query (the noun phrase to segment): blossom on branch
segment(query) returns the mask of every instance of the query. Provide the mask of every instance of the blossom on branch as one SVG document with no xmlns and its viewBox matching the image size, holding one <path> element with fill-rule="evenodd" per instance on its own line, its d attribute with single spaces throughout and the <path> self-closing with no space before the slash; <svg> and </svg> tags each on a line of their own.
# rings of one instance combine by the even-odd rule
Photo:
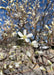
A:
<svg viewBox="0 0 54 75">
<path fill-rule="evenodd" d="M 45 24 L 45 28 L 49 29 L 50 28 L 46 25 Z"/>
<path fill-rule="evenodd" d="M 27 42 L 31 41 L 28 39 L 34 35 L 31 33 L 27 34 L 26 31 L 26 29 L 24 29 L 23 31 L 23 35 L 19 30 L 18 34 L 21 38 L 19 39 L 23 39 Z"/>
<path fill-rule="evenodd" d="M 45 71 L 47 70 L 42 66 L 41 65 L 40 70 Z"/>
<path fill-rule="evenodd" d="M 38 48 L 38 44 L 36 40 L 35 40 L 33 41 L 32 41 L 31 45 L 36 48 Z"/>
</svg>

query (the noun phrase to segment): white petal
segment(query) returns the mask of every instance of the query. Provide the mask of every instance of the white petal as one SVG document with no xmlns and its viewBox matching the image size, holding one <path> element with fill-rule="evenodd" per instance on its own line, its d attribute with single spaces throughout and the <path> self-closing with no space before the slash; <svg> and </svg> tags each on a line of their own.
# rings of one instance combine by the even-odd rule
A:
<svg viewBox="0 0 54 75">
<path fill-rule="evenodd" d="M 29 39 L 25 39 L 26 43 L 27 42 L 31 41 Z"/>
<path fill-rule="evenodd" d="M 45 25 L 46 28 L 49 29 L 48 25 Z"/>
<path fill-rule="evenodd" d="M 20 32 L 18 32 L 18 35 L 21 37 L 24 35 Z"/>
<path fill-rule="evenodd" d="M 32 40 L 32 44 L 36 44 L 37 42 L 35 39 L 33 42 Z"/>
<path fill-rule="evenodd" d="M 45 69 L 42 65 L 40 68 L 41 70 L 45 71 Z"/>
<path fill-rule="evenodd" d="M 28 37 L 32 37 L 34 35 L 31 33 L 26 36 Z"/>
<path fill-rule="evenodd" d="M 18 68 L 20 66 L 19 63 L 15 63 L 15 68 Z"/>
<path fill-rule="evenodd" d="M 9 68 L 13 68 L 13 66 L 11 65 L 9 65 Z"/>
<path fill-rule="evenodd" d="M 24 29 L 23 32 L 24 35 L 26 35 L 26 29 Z"/>
<path fill-rule="evenodd" d="M 1 75 L 3 75 L 3 71 L 1 69 L 0 74 Z"/>
<path fill-rule="evenodd" d="M 18 47 L 16 46 L 11 47 L 14 49 L 15 49 Z"/>
<path fill-rule="evenodd" d="M 31 53 L 28 51 L 26 52 L 27 56 L 31 57 Z"/>
<path fill-rule="evenodd" d="M 13 63 L 15 64 L 15 68 L 18 68 L 20 65 L 21 64 L 23 63 L 20 61 L 18 62 Z"/>
<path fill-rule="evenodd" d="M 22 39 L 21 40 L 24 38 L 18 38 L 18 40 Z"/>
<path fill-rule="evenodd" d="M 53 63 L 49 60 L 48 59 L 48 63 L 51 65 Z"/>
<path fill-rule="evenodd" d="M 43 53 L 43 51 L 38 51 L 38 52 L 41 56 Z"/>
<path fill-rule="evenodd" d="M 31 44 L 35 47 L 37 48 L 38 46 L 38 44 L 36 40 L 34 40 L 34 42 L 33 40 Z"/>
<path fill-rule="evenodd" d="M 49 46 L 43 46 L 42 49 L 49 49 Z"/>
<path fill-rule="evenodd" d="M 22 39 L 24 38 L 19 38 Z"/>
<path fill-rule="evenodd" d="M 32 45 L 36 48 L 38 48 L 38 44 L 34 45 L 36 44 Z"/>
</svg>

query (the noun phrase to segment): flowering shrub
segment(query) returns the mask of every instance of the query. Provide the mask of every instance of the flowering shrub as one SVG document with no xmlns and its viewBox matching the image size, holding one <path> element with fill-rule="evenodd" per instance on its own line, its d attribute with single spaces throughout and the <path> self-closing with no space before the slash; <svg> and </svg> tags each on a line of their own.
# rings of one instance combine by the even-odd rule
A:
<svg viewBox="0 0 54 75">
<path fill-rule="evenodd" d="M 45 0 L 21 0 L 23 1 L 17 0 L 1 0 L 1 2 L 2 4 L 6 4 L 6 6 L 3 5 L 4 6 L 0 5 L 0 9 L 5 11 L 5 16 L 6 14 L 5 18 L 3 15 L 2 20 L 0 17 L 0 21 L 2 22 L 3 19 L 4 23 L 3 26 L 1 26 L 0 27 L 0 32 L 1 36 L 0 40 L 0 44 L 2 44 L 4 48 L 4 45 L 8 47 L 6 48 L 9 48 L 10 52 L 9 53 L 9 59 L 12 61 L 17 60 L 17 61 L 14 62 L 16 63 L 11 63 L 8 67 L 11 71 L 13 67 L 17 68 L 20 67 L 21 63 L 22 65 L 24 61 L 23 57 L 24 58 L 26 57 L 27 60 L 29 57 L 30 62 L 32 62 L 32 64 L 36 64 L 36 60 L 34 59 L 38 59 L 37 62 L 39 65 L 38 61 L 40 60 L 37 58 L 41 57 L 43 60 L 42 56 L 45 57 L 44 55 L 44 51 L 42 50 L 46 50 L 50 48 L 47 46 L 45 46 L 51 38 L 52 33 L 54 30 L 54 20 L 53 15 L 54 17 L 53 9 L 54 11 L 53 7 L 53 3 L 54 1 L 48 0 L 47 0 L 46 4 L 44 4 L 42 8 L 41 4 L 45 3 Z M 23 43 L 25 47 L 26 46 L 29 45 L 32 49 L 32 51 L 31 51 L 28 49 L 24 50 L 27 52 L 23 52 L 23 50 L 20 50 L 19 53 L 20 54 L 17 55 L 18 51 L 17 53 L 18 49 L 17 51 L 18 47 L 20 49 L 21 44 Z M 47 65 L 50 65 L 52 69 L 52 63 L 50 59 L 48 58 L 47 57 L 48 62 L 47 60 L 48 64 Z M 4 55 L 2 52 L 0 55 L 0 59 L 2 60 L 4 59 Z M 41 65 L 39 69 L 45 71 L 47 70 Z M 6 69 L 6 63 L 4 66 L 4 69 Z M 0 74 L 3 74 L 2 70 L 1 69 Z M 11 47 L 14 51 L 11 51 L 10 48 Z M 17 58 L 18 55 L 20 57 Z M 46 66 L 46 65 L 45 63 L 44 66 Z M 17 59 L 20 59 L 20 62 L 19 60 Z M 0 24 L 0 25 L 2 25 L 1 23 Z M 41 61 L 40 63 L 42 64 Z M 43 8 L 43 12 L 42 10 Z M 25 61 L 27 62 L 29 61 Z M 44 46 L 41 46 L 42 45 Z"/>
<path fill-rule="evenodd" d="M 13 39 L 13 37 L 16 37 L 17 36 L 17 32 L 21 38 L 21 35 L 23 35 L 20 32 L 23 32 L 23 29 L 26 29 L 28 34 L 29 33 L 30 34 L 31 33 L 31 37 L 33 33 L 33 39 L 32 40 L 34 39 L 35 40 L 39 42 L 44 43 L 42 42 L 44 40 L 44 42 L 46 42 L 46 40 L 43 38 L 48 37 L 49 38 L 52 33 L 53 24 L 54 24 L 52 20 L 52 23 L 50 25 L 46 25 L 46 23 L 44 23 L 44 20 L 45 18 L 47 18 L 47 22 L 50 19 L 45 16 L 49 16 L 49 9 L 51 8 L 49 7 L 47 12 L 45 12 L 45 9 L 47 10 L 47 8 L 44 5 L 45 9 L 43 8 L 44 9 L 44 12 L 40 13 L 41 12 L 41 8 L 42 8 L 40 5 L 41 4 L 41 1 L 35 1 L 35 0 L 34 1 L 31 1 L 31 4 L 30 1 L 27 0 L 18 1 L 18 0 L 15 1 L 15 0 L 5 1 L 5 0 L 2 0 L 2 3 L 4 3 L 8 5 L 5 7 L 4 6 L 0 6 L 0 9 L 3 9 L 6 10 L 7 19 L 4 21 L 4 24 L 3 27 L 0 27 L 5 31 L 2 32 L 3 43 L 4 42 L 4 39 L 7 42 L 7 40 L 10 40 L 11 37 Z M 28 38 L 27 36 L 24 35 L 22 38 L 25 39 L 25 41 L 29 42 L 29 40 L 28 39 L 25 39 L 26 37 Z M 53 2 L 48 1 L 47 4 L 51 3 L 52 7 L 51 10 L 53 10 Z M 38 25 L 40 28 L 37 29 Z M 44 32 L 42 32 L 43 30 L 42 29 L 44 29 Z M 40 22 L 42 23 L 39 25 Z M 25 31 L 25 34 L 26 34 L 26 31 Z M 40 12 L 38 10 L 40 10 Z M 9 16 L 10 18 L 8 18 Z M 41 29 L 41 27 L 43 28 Z M 16 38 L 14 38 L 15 40 Z M 53 17 L 53 14 L 52 14 Z M 49 40 L 47 39 L 47 40 Z M 7 3 L 8 3 L 8 4 Z M 44 19 L 43 18 L 44 18 Z M 51 28 L 51 29 L 50 29 Z M 41 40 L 42 40 L 42 41 Z"/>
</svg>

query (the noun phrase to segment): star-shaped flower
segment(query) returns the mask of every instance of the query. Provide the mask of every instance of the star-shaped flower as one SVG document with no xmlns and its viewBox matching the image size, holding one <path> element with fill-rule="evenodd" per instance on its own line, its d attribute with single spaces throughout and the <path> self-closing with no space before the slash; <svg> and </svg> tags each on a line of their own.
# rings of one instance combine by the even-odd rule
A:
<svg viewBox="0 0 54 75">
<path fill-rule="evenodd" d="M 26 29 L 24 29 L 23 31 L 23 35 L 19 30 L 18 34 L 21 38 L 19 39 L 23 39 L 27 42 L 31 41 L 28 39 L 34 35 L 31 33 L 27 34 L 26 31 Z"/>
</svg>

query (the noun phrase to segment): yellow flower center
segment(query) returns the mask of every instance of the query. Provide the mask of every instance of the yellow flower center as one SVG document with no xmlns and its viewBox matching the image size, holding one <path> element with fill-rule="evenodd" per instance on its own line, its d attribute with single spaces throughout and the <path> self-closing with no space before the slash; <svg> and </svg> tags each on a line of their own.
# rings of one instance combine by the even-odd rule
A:
<svg viewBox="0 0 54 75">
<path fill-rule="evenodd" d="M 25 39 L 27 38 L 25 34 L 22 38 Z"/>
</svg>

